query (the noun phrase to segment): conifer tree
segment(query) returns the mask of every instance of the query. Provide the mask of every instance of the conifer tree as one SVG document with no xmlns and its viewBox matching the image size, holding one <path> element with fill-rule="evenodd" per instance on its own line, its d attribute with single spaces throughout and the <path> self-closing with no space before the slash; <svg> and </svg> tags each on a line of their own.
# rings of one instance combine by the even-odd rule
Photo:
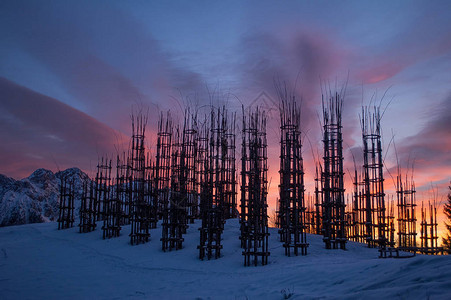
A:
<svg viewBox="0 0 451 300">
<path fill-rule="evenodd" d="M 448 194 L 447 201 L 444 206 L 444 212 L 448 220 L 445 224 L 447 232 L 446 233 L 446 237 L 443 238 L 443 246 L 445 251 L 449 254 L 451 254 L 451 184 L 449 187 L 450 192 Z"/>
</svg>

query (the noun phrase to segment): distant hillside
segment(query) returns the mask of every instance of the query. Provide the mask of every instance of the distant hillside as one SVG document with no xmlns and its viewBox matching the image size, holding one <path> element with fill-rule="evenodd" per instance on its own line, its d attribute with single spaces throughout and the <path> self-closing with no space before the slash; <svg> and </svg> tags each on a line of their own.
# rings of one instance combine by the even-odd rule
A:
<svg viewBox="0 0 451 300">
<path fill-rule="evenodd" d="M 58 206 L 59 200 L 59 189 L 62 178 L 67 177 L 74 181 L 76 193 L 75 200 L 75 213 L 77 216 L 79 210 L 83 181 L 90 180 L 88 175 L 77 168 L 70 168 L 53 174 L 53 172 L 45 169 L 39 169 L 34 172 L 28 177 L 21 180 L 16 180 L 0 174 L 0 226 L 16 225 L 20 224 L 48 222 L 57 220 L 59 212 Z"/>
</svg>

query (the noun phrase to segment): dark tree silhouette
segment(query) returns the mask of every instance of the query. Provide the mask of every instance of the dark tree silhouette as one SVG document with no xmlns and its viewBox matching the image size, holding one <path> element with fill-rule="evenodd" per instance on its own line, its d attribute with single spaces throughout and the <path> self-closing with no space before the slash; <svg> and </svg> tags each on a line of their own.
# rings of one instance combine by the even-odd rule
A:
<svg viewBox="0 0 451 300">
<path fill-rule="evenodd" d="M 446 230 L 447 228 L 447 233 L 445 238 L 443 238 L 443 246 L 445 251 L 449 254 L 451 254 L 451 184 L 449 187 L 450 192 L 448 194 L 447 201 L 445 205 L 444 206 L 444 212 L 447 217 L 448 221 L 449 222 L 445 222 Z"/>
</svg>

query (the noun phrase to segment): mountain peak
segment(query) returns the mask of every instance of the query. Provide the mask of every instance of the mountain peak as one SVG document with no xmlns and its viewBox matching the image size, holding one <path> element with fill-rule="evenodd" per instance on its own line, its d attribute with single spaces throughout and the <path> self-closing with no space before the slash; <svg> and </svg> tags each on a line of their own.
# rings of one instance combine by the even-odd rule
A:
<svg viewBox="0 0 451 300">
<path fill-rule="evenodd" d="M 55 179 L 55 175 L 52 171 L 42 168 L 38 168 L 40 169 L 35 170 L 27 179 L 33 182 L 42 182 L 43 180 L 47 181 L 48 180 L 53 180 Z"/>
<path fill-rule="evenodd" d="M 59 194 L 61 179 L 66 178 L 73 182 L 75 190 L 75 215 L 78 215 L 78 210 L 80 206 L 80 201 L 83 188 L 83 183 L 90 180 L 88 175 L 78 168 L 71 168 L 55 173 L 46 169 L 41 168 L 36 170 L 28 177 L 18 181 L 0 174 L 0 226 L 50 221 L 57 220 L 59 209 Z"/>
<path fill-rule="evenodd" d="M 67 178 L 72 178 L 76 177 L 79 179 L 85 180 L 89 179 L 89 176 L 77 167 L 74 167 L 55 173 L 55 176 L 60 179 Z"/>
</svg>

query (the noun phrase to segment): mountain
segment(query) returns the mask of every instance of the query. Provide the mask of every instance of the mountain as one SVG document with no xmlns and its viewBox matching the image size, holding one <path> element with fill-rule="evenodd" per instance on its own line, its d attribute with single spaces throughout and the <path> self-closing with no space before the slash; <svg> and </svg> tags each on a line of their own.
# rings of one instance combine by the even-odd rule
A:
<svg viewBox="0 0 451 300">
<path fill-rule="evenodd" d="M 35 171 L 28 177 L 21 180 L 16 180 L 0 174 L 0 226 L 16 225 L 20 224 L 48 222 L 57 220 L 59 213 L 59 191 L 62 178 L 67 178 L 74 181 L 75 191 L 75 213 L 77 217 L 80 204 L 83 182 L 90 179 L 88 175 L 77 168 L 70 168 L 54 174 L 51 170 L 39 169 Z"/>
</svg>

